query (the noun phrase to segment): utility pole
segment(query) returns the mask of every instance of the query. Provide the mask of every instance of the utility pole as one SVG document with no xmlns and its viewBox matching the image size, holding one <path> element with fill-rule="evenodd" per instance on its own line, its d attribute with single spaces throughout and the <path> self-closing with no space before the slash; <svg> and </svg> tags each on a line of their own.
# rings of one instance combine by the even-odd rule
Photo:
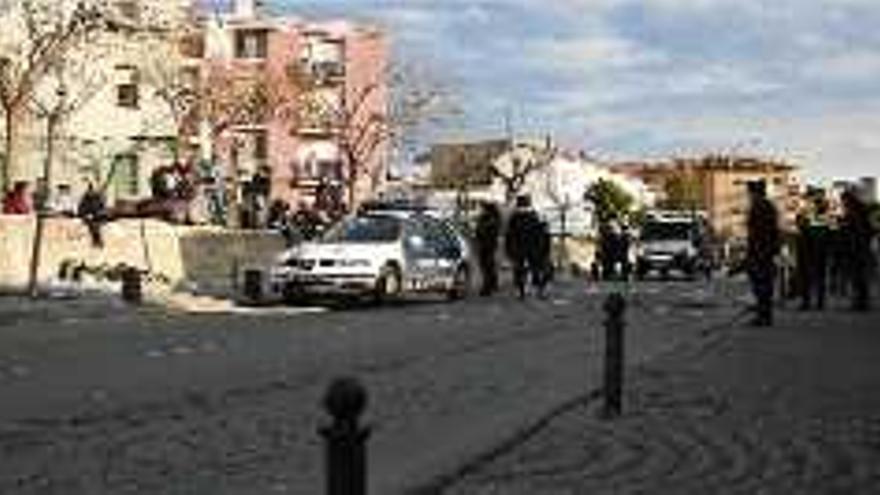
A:
<svg viewBox="0 0 880 495">
<path fill-rule="evenodd" d="M 513 147 L 513 139 L 514 139 L 512 126 L 511 107 L 508 105 L 506 105 L 504 111 L 504 120 L 505 136 L 508 141 L 509 145 L 512 150 Z"/>
</svg>

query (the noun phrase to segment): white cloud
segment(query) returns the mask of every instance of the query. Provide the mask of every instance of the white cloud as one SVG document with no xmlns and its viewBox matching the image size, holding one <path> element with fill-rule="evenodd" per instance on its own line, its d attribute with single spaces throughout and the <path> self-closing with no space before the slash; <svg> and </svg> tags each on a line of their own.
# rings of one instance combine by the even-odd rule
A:
<svg viewBox="0 0 880 495">
<path fill-rule="evenodd" d="M 876 81 L 880 76 L 880 51 L 864 50 L 857 50 L 826 57 L 809 64 L 804 71 L 806 76 L 816 79 L 846 82 Z"/>
<path fill-rule="evenodd" d="M 880 19 L 880 0 L 370 0 L 321 0 L 320 4 L 348 5 L 373 12 L 393 27 L 395 41 L 414 52 L 428 55 L 440 70 L 453 74 L 462 83 L 463 105 L 470 110 L 474 128 L 503 131 L 499 111 L 512 105 L 524 107 L 521 123 L 535 132 L 554 131 L 560 138 L 595 139 L 618 153 L 665 153 L 685 143 L 694 149 L 726 149 L 761 135 L 762 149 L 805 161 L 812 176 L 879 171 L 880 137 L 880 89 L 871 94 L 869 82 L 880 80 L 880 37 L 874 28 Z"/>
<path fill-rule="evenodd" d="M 630 40 L 612 36 L 587 36 L 573 39 L 551 39 L 541 40 L 530 45 L 525 54 L 534 63 L 557 70 L 575 69 L 580 71 L 587 70 L 594 71 L 608 68 L 623 69 L 662 64 L 670 59 L 660 51 L 641 46 Z"/>
</svg>

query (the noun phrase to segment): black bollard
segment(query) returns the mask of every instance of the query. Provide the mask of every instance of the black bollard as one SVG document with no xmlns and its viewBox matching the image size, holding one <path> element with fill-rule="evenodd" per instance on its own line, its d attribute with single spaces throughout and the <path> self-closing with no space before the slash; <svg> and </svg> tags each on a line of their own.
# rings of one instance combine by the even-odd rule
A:
<svg viewBox="0 0 880 495">
<path fill-rule="evenodd" d="M 366 449 L 366 442 L 370 434 L 370 428 L 359 425 L 359 418 L 366 408 L 367 400 L 367 392 L 358 380 L 351 378 L 342 378 L 334 381 L 325 394 L 323 401 L 324 408 L 333 419 L 330 425 L 320 428 L 319 432 L 325 442 L 325 479 L 327 495 L 363 495 L 367 494 Z"/>
<path fill-rule="evenodd" d="M 622 411 L 622 398 L 624 374 L 624 314 L 626 307 L 625 297 L 619 293 L 612 293 L 606 300 L 603 307 L 606 314 L 605 326 L 606 330 L 606 343 L 604 381 L 604 417 L 611 418 L 619 416 Z"/>
<path fill-rule="evenodd" d="M 262 286 L 263 282 L 263 272 L 258 269 L 249 269 L 244 271 L 244 296 L 248 303 L 255 304 L 259 304 L 263 298 L 263 290 Z"/>
<path fill-rule="evenodd" d="M 121 276 L 122 286 L 122 299 L 129 304 L 140 304 L 143 298 L 142 293 L 142 273 L 137 267 L 127 267 L 122 270 Z"/>
</svg>

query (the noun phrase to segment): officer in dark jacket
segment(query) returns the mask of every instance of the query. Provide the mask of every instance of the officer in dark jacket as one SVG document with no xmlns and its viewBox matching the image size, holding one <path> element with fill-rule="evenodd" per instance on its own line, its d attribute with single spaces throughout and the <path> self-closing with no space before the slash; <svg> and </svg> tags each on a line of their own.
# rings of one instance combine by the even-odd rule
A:
<svg viewBox="0 0 880 495">
<path fill-rule="evenodd" d="M 842 197 L 844 212 L 841 228 L 844 236 L 848 265 L 848 270 L 852 291 L 852 309 L 858 311 L 867 311 L 869 307 L 869 275 L 872 263 L 871 242 L 872 232 L 867 205 L 852 191 L 846 191 Z"/>
<path fill-rule="evenodd" d="M 814 302 L 819 310 L 824 309 L 826 294 L 826 284 L 828 269 L 828 254 L 831 234 L 827 219 L 827 206 L 823 198 L 816 197 L 813 201 L 813 210 L 809 212 L 804 212 L 798 216 L 797 259 L 796 267 L 801 299 L 801 310 L 809 310 Z"/>
<path fill-rule="evenodd" d="M 530 200 L 528 196 L 521 196 L 516 198 L 516 208 L 509 219 L 505 238 L 505 249 L 513 267 L 514 284 L 521 299 L 525 297 L 527 277 L 531 270 L 534 282 L 536 267 L 528 263 L 536 258 L 535 252 L 537 236 L 539 229 L 540 220 L 532 209 Z"/>
<path fill-rule="evenodd" d="M 496 255 L 501 227 L 501 216 L 498 207 L 489 201 L 482 203 L 480 213 L 477 219 L 475 231 L 475 238 L 477 255 L 482 277 L 482 283 L 480 295 L 487 296 L 495 292 L 498 287 L 498 279 Z"/>
<path fill-rule="evenodd" d="M 829 230 L 829 291 L 832 296 L 847 297 L 850 291 L 848 286 L 849 278 L 848 272 L 847 247 L 846 233 L 842 230 L 841 221 L 839 217 L 834 219 Z"/>
<path fill-rule="evenodd" d="M 758 326 L 771 326 L 773 321 L 773 292 L 775 277 L 775 258 L 780 248 L 780 235 L 777 208 L 766 198 L 766 187 L 764 181 L 753 181 L 748 184 L 750 204 L 747 223 L 748 242 L 747 247 L 747 267 L 753 293 L 756 300 L 756 316 L 752 324 Z"/>
<path fill-rule="evenodd" d="M 532 283 L 536 289 L 538 297 L 543 299 L 546 296 L 545 291 L 552 275 L 552 262 L 551 258 L 552 242 L 548 222 L 539 220 L 534 226 L 534 240 L 530 243 L 532 248 L 528 250 L 528 263 L 532 279 Z"/>
</svg>

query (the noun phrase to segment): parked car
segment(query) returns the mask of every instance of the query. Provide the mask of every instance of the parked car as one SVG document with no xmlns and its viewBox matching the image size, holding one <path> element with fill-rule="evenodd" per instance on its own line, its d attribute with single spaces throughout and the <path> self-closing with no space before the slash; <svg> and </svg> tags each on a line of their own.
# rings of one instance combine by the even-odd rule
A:
<svg viewBox="0 0 880 495">
<path fill-rule="evenodd" d="M 367 211 L 345 218 L 330 229 L 318 241 L 304 243 L 284 251 L 271 271 L 270 277 L 272 289 L 281 293 L 289 300 L 296 300 L 311 294 L 334 295 L 367 295 L 379 301 L 397 298 L 407 293 L 424 292 L 441 292 L 453 300 L 468 295 L 471 283 L 471 267 L 469 250 L 465 239 L 450 222 L 422 211 Z"/>
</svg>

